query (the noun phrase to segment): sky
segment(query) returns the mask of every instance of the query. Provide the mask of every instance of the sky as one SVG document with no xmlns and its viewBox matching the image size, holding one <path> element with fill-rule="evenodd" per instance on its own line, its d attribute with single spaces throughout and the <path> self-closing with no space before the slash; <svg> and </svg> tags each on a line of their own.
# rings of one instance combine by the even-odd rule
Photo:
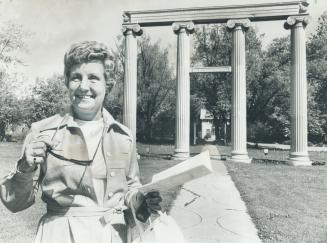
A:
<svg viewBox="0 0 327 243">
<path fill-rule="evenodd" d="M 24 66 L 20 67 L 20 71 L 24 73 L 27 82 L 32 82 L 38 77 L 50 77 L 55 73 L 63 73 L 63 58 L 64 54 L 71 44 L 85 40 L 95 40 L 107 44 L 110 48 L 114 48 L 117 40 L 117 36 L 121 34 L 122 15 L 124 11 L 195 7 L 250 4 L 268 2 L 280 2 L 280 0 L 183 0 L 167 1 L 169 0 L 0 0 L 0 27 L 9 21 L 23 26 L 23 29 L 33 34 L 26 41 L 28 53 L 15 53 L 24 61 Z M 161 27 L 159 28 L 147 28 L 143 31 L 150 36 L 153 41 L 159 41 L 163 47 L 169 47 L 171 61 L 174 62 L 176 53 L 176 37 L 170 27 Z M 287 35 L 289 32 L 283 29 L 283 22 L 279 21 L 270 21 L 268 22 L 252 23 L 259 33 L 265 34 L 263 41 L 264 47 L 274 38 Z M 307 28 L 307 35 L 313 32 L 316 26 L 317 20 L 322 13 L 327 10 L 327 0 L 308 0 L 309 6 L 308 12 L 310 13 L 312 19 Z"/>
</svg>

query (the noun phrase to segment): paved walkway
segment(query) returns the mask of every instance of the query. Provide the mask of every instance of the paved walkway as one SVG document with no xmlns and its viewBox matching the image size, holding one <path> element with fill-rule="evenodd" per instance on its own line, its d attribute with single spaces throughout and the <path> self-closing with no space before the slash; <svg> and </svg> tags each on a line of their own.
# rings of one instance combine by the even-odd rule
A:
<svg viewBox="0 0 327 243">
<path fill-rule="evenodd" d="M 192 181 L 184 185 L 180 193 L 174 202 L 170 213 L 181 227 L 188 243 L 257 243 L 261 242 L 257 235 L 257 231 L 248 213 L 245 205 L 241 198 L 239 193 L 227 172 L 226 168 L 222 161 L 216 160 L 212 160 L 213 165 L 215 172 L 212 174 Z"/>
</svg>

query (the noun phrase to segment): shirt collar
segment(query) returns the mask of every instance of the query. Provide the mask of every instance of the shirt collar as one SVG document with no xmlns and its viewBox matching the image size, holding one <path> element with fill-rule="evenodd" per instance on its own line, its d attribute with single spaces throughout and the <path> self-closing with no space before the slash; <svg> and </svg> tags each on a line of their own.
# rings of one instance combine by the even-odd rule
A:
<svg viewBox="0 0 327 243">
<path fill-rule="evenodd" d="M 67 127 L 79 127 L 77 123 L 74 120 L 72 109 L 73 108 L 70 108 L 63 120 L 60 126 L 64 126 L 67 125 Z M 117 123 L 109 112 L 104 108 L 102 108 L 102 115 L 105 127 L 109 128 L 112 125 Z"/>
</svg>

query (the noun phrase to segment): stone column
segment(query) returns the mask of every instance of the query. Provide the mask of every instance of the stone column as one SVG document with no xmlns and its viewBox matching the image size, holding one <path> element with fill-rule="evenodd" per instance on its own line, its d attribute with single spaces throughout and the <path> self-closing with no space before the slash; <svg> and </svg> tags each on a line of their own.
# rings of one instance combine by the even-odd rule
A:
<svg viewBox="0 0 327 243">
<path fill-rule="evenodd" d="M 136 36 L 141 35 L 142 31 L 138 24 L 123 24 L 122 31 L 125 37 L 125 53 L 124 76 L 124 88 L 123 111 L 123 124 L 130 128 L 135 142 L 136 140 L 136 127 L 137 105 L 137 40 Z"/>
<path fill-rule="evenodd" d="M 227 22 L 227 27 L 232 33 L 232 37 L 233 41 L 232 46 L 232 97 L 231 132 L 232 148 L 231 157 L 231 161 L 236 162 L 250 163 L 251 161 L 248 155 L 247 148 L 247 129 L 246 108 L 247 110 L 246 101 L 246 78 L 245 37 L 245 33 L 249 27 L 250 23 L 249 19 L 232 19 Z"/>
<path fill-rule="evenodd" d="M 189 75 L 190 67 L 190 34 L 194 32 L 194 24 L 191 22 L 177 22 L 172 25 L 174 31 L 177 36 L 177 80 L 176 93 L 177 97 L 176 106 L 176 126 L 175 149 L 173 159 L 180 160 L 186 160 L 189 156 L 190 130 L 190 79 Z"/>
<path fill-rule="evenodd" d="M 305 28 L 308 22 L 308 18 L 304 16 L 290 16 L 287 20 L 284 26 L 287 29 L 291 29 L 291 70 L 290 74 L 291 78 L 291 145 L 290 156 L 288 162 L 292 165 L 311 165 L 311 162 L 309 158 L 307 146 L 307 89 L 306 66 L 306 56 L 305 33 Z"/>
</svg>

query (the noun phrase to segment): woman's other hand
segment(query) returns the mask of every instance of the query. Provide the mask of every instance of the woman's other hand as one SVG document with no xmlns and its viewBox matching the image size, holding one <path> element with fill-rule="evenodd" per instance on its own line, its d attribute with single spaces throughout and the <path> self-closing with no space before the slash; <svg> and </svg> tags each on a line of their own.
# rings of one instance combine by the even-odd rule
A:
<svg viewBox="0 0 327 243">
<path fill-rule="evenodd" d="M 154 191 L 146 194 L 145 197 L 146 204 L 151 213 L 156 213 L 161 210 L 160 202 L 162 202 L 162 199 L 160 195 L 159 191 Z"/>
<path fill-rule="evenodd" d="M 139 192 L 136 194 L 135 199 L 134 205 L 136 210 L 136 215 L 137 219 L 143 222 L 144 222 L 148 219 L 152 212 L 153 213 L 157 213 L 157 211 L 161 210 L 160 202 L 162 202 L 162 199 L 160 195 L 159 191 L 153 191 L 144 195 L 143 193 Z"/>
<path fill-rule="evenodd" d="M 26 145 L 24 155 L 21 162 L 19 163 L 18 170 L 22 172 L 31 172 L 35 170 L 38 164 L 44 163 L 48 147 L 52 148 L 52 142 L 49 136 L 41 136 L 34 139 L 28 144 Z"/>
</svg>

